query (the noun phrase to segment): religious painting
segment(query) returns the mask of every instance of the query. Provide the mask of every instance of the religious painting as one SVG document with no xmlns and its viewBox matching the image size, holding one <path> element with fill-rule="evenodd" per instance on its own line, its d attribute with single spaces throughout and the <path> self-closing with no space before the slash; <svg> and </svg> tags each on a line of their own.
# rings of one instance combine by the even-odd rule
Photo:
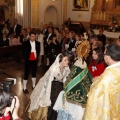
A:
<svg viewBox="0 0 120 120">
<path fill-rule="evenodd" d="M 90 0 L 73 0 L 73 11 L 88 11 L 89 10 Z"/>
</svg>

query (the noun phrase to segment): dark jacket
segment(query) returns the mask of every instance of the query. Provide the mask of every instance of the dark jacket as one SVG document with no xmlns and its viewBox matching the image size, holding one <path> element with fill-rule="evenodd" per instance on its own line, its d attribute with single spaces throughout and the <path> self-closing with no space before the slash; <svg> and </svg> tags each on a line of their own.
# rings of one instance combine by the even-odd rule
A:
<svg viewBox="0 0 120 120">
<path fill-rule="evenodd" d="M 31 51 L 31 47 L 30 40 L 28 40 L 23 43 L 22 52 L 25 59 L 25 60 L 29 60 L 30 55 Z M 37 60 L 40 53 L 40 43 L 41 42 L 35 41 L 36 46 L 36 50 Z"/>
<path fill-rule="evenodd" d="M 73 38 L 74 39 L 69 39 L 69 43 L 68 41 L 69 46 L 68 51 L 71 51 L 73 47 L 74 49 L 76 40 Z"/>
<path fill-rule="evenodd" d="M 46 36 L 47 34 L 48 36 L 48 29 L 47 29 L 44 31 L 43 29 L 41 33 Z"/>
<path fill-rule="evenodd" d="M 56 40 L 56 44 L 55 45 L 52 41 L 48 47 L 48 51 L 49 49 L 48 53 L 49 51 L 49 58 L 56 58 L 56 57 L 60 52 L 60 47 L 58 42 Z"/>
<path fill-rule="evenodd" d="M 7 37 L 5 41 L 2 39 L 0 41 L 0 47 L 3 46 L 9 46 L 9 39 Z"/>
<path fill-rule="evenodd" d="M 18 24 L 17 25 L 15 29 L 16 36 L 19 36 L 21 32 L 22 26 Z M 14 32 L 14 28 L 13 26 L 13 30 Z"/>
<path fill-rule="evenodd" d="M 100 40 L 103 44 L 104 47 L 106 43 L 106 37 L 103 33 L 102 35 L 98 34 L 97 36 L 99 41 Z"/>
</svg>

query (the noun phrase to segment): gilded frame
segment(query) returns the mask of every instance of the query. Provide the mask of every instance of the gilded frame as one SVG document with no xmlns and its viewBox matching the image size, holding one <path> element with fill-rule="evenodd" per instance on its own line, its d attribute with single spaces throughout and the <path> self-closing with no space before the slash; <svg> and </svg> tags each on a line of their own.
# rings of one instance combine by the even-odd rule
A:
<svg viewBox="0 0 120 120">
<path fill-rule="evenodd" d="M 90 0 L 73 0 L 73 11 L 89 11 L 90 4 Z"/>
</svg>

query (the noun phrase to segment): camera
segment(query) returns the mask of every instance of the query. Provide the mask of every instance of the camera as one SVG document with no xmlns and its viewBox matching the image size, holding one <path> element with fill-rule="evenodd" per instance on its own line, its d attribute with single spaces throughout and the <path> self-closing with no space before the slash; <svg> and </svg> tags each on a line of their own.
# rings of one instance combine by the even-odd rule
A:
<svg viewBox="0 0 120 120">
<path fill-rule="evenodd" d="M 6 78 L 5 80 L 0 83 L 0 89 L 4 89 L 3 90 L 10 93 L 11 91 L 11 86 L 16 84 L 16 78 Z M 12 100 L 14 97 L 14 95 L 11 95 L 10 98 L 10 102 L 9 100 L 8 106 L 11 106 Z"/>
<path fill-rule="evenodd" d="M 11 114 L 13 113 L 15 107 L 16 101 L 15 95 L 11 94 L 11 86 L 16 84 L 16 78 L 6 78 L 6 79 L 0 82 L 0 104 L 3 106 L 0 106 L 0 117 L 4 116 L 4 109 L 7 107 L 11 107 L 13 98 L 15 100 L 14 105 L 14 107 L 12 111 L 10 112 L 9 113 L 11 118 Z"/>
<path fill-rule="evenodd" d="M 6 92 L 10 92 L 11 90 L 11 86 L 16 84 L 16 78 L 6 78 L 5 80 L 0 83 L 0 88 L 6 91 Z"/>
</svg>

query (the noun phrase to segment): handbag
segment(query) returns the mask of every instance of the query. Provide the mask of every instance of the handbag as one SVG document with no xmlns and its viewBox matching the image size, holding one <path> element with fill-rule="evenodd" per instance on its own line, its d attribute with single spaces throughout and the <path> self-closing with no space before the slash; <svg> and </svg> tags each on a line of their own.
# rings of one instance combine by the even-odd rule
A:
<svg viewBox="0 0 120 120">
<path fill-rule="evenodd" d="M 72 115 L 69 113 L 63 110 L 59 110 L 58 113 L 57 120 L 72 120 Z"/>
</svg>

